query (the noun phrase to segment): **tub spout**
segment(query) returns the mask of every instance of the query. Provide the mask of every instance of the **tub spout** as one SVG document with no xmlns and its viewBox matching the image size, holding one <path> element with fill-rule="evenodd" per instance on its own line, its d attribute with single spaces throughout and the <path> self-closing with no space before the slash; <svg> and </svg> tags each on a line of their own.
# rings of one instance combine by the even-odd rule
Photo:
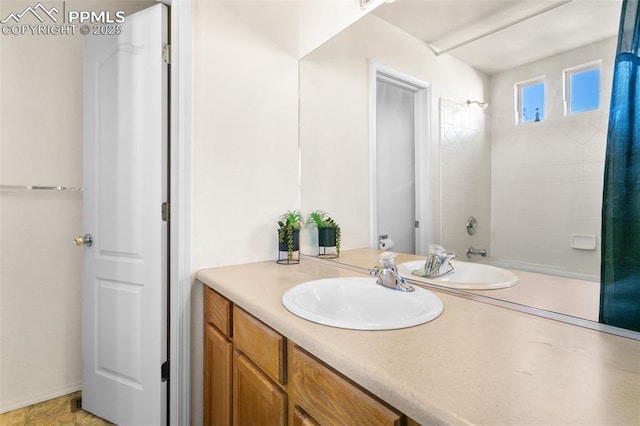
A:
<svg viewBox="0 0 640 426">
<path fill-rule="evenodd" d="M 487 253 L 486 249 L 476 249 L 471 246 L 466 250 L 467 257 L 470 259 L 472 256 L 473 255 L 479 255 L 483 257 L 487 257 Z"/>
</svg>

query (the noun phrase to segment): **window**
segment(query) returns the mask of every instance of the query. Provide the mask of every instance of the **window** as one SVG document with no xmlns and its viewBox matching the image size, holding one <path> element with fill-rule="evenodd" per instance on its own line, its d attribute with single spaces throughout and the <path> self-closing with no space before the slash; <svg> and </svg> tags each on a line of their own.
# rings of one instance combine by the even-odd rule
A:
<svg viewBox="0 0 640 426">
<path fill-rule="evenodd" d="M 564 80 L 564 95 L 565 115 L 570 115 L 600 109 L 600 85 L 601 61 L 583 65 L 564 70 L 563 72 Z"/>
<path fill-rule="evenodd" d="M 521 124 L 531 122 L 538 122 L 543 120 L 545 115 L 545 86 L 544 77 L 534 79 L 516 84 L 516 124 Z"/>
</svg>

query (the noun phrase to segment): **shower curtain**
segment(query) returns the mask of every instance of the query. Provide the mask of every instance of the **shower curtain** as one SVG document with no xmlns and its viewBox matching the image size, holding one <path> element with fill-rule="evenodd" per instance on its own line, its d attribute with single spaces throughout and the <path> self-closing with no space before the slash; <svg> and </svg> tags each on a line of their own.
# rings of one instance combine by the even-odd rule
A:
<svg viewBox="0 0 640 426">
<path fill-rule="evenodd" d="M 614 75 L 605 163 L 602 221 L 602 247 L 600 309 L 600 322 L 640 332 L 640 59 L 639 54 L 640 32 L 639 0 L 623 0 L 622 11 Z"/>
</svg>

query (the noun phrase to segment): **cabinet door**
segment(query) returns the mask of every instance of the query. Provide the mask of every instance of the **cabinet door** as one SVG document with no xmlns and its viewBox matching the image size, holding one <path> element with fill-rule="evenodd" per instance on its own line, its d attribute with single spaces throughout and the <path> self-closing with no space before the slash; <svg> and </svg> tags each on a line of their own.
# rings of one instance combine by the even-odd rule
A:
<svg viewBox="0 0 640 426">
<path fill-rule="evenodd" d="M 405 420 L 402 415 L 371 396 L 339 374 L 298 348 L 294 346 L 292 358 L 292 373 L 290 393 L 294 405 L 300 408 L 316 422 L 323 425 L 338 425 L 397 426 L 403 424 Z"/>
<path fill-rule="evenodd" d="M 286 424 L 287 402 L 287 395 L 242 354 L 234 351 L 233 368 L 233 422 L 234 426 L 257 425 L 270 425 L 274 426 Z"/>
<path fill-rule="evenodd" d="M 204 426 L 229 426 L 231 423 L 231 396 L 232 394 L 231 379 L 232 345 L 213 325 L 206 323 L 205 328 L 204 364 Z"/>
</svg>

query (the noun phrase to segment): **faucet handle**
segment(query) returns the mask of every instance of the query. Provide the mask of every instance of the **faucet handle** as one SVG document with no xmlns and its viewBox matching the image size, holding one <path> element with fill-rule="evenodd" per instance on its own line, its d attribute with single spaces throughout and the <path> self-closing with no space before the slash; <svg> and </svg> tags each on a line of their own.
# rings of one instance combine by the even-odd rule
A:
<svg viewBox="0 0 640 426">
<path fill-rule="evenodd" d="M 437 244 L 430 244 L 429 247 L 429 254 L 434 254 L 438 255 L 446 253 L 446 249 L 442 246 Z"/>
<path fill-rule="evenodd" d="M 383 251 L 385 252 L 380 253 L 377 258 L 383 268 L 395 268 L 395 266 L 394 262 L 396 257 L 397 257 L 397 253 L 388 251 Z"/>
</svg>

